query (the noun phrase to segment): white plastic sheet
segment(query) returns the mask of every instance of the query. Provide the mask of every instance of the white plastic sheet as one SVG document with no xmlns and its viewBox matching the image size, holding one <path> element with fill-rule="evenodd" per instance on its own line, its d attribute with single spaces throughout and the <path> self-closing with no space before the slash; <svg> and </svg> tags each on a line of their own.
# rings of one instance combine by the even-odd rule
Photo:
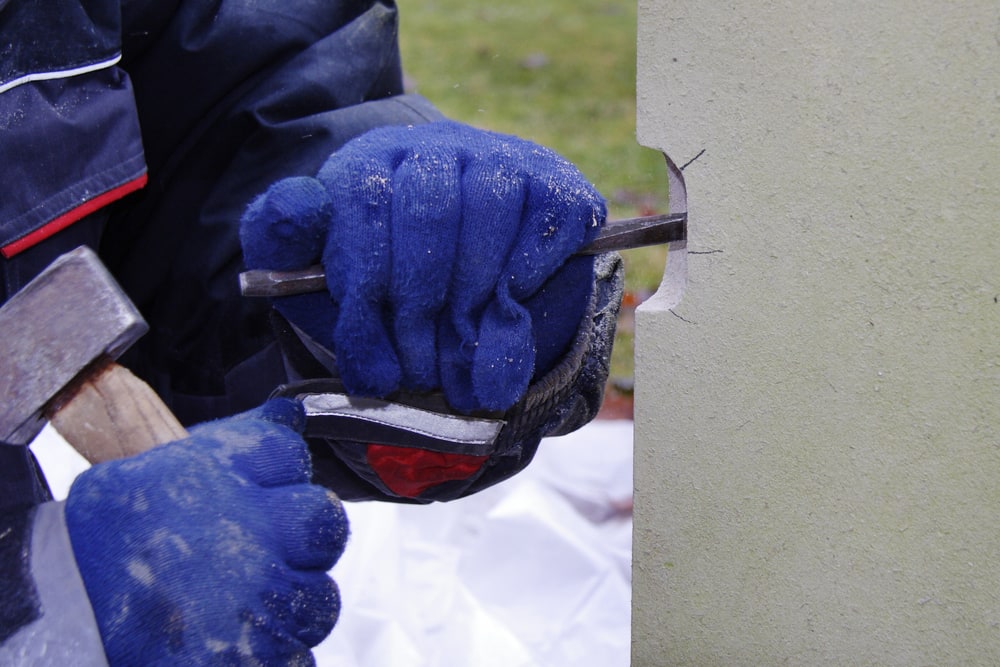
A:
<svg viewBox="0 0 1000 667">
<path fill-rule="evenodd" d="M 320 667 L 453 667 L 460 664 L 481 667 L 623 667 L 629 664 L 632 467 L 632 423 L 628 421 L 596 421 L 571 435 L 544 440 L 533 463 L 517 477 L 461 501 L 425 506 L 366 503 L 347 504 L 353 532 L 346 553 L 332 572 L 342 590 L 343 611 L 335 631 L 315 652 Z M 33 445 L 57 497 L 64 496 L 71 481 L 87 464 L 49 429 Z"/>
</svg>

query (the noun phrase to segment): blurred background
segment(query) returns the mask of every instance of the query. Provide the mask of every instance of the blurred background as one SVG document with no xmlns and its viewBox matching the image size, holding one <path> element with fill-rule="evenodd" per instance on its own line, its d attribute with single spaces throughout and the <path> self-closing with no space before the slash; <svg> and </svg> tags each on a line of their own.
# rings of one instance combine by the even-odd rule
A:
<svg viewBox="0 0 1000 667">
<path fill-rule="evenodd" d="M 435 0 L 399 0 L 402 57 L 409 90 L 424 95 L 449 117 L 481 128 L 515 134 L 549 147 L 573 162 L 607 199 L 611 218 L 620 218 L 666 212 L 667 198 L 666 169 L 661 153 L 639 146 L 635 138 L 636 0 Z M 666 260 L 665 248 L 655 247 L 623 252 L 626 264 L 626 291 L 612 363 L 611 379 L 605 407 L 606 416 L 631 417 L 632 358 L 632 310 L 658 287 Z"/>
</svg>

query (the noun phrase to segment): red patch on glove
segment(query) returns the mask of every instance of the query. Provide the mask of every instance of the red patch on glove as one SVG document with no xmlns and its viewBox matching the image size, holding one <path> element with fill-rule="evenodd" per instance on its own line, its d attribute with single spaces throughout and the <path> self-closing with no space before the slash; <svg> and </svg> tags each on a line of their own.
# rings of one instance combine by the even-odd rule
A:
<svg viewBox="0 0 1000 667">
<path fill-rule="evenodd" d="M 449 481 L 465 479 L 478 472 L 488 457 L 435 452 L 422 449 L 374 444 L 369 444 L 367 450 L 367 462 L 390 491 L 402 497 L 415 498 L 430 487 Z"/>
</svg>

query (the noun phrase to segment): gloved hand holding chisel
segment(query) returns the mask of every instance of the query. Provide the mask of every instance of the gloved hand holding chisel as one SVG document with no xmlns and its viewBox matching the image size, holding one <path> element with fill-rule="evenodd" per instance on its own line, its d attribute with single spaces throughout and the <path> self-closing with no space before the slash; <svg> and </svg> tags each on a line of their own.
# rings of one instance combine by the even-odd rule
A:
<svg viewBox="0 0 1000 667">
<path fill-rule="evenodd" d="M 327 272 L 328 294 L 302 295 L 275 300 L 275 307 L 312 339 L 335 352 L 340 375 L 350 393 L 383 397 L 399 389 L 422 391 L 442 389 L 452 408 L 506 410 L 524 394 L 532 378 L 548 370 L 564 353 L 580 323 L 592 284 L 593 257 L 569 257 L 597 234 L 607 215 L 604 200 L 574 166 L 550 151 L 520 138 L 490 133 L 448 120 L 422 125 L 379 128 L 353 141 L 332 155 L 315 177 L 280 180 L 250 206 L 243 220 L 241 236 L 248 268 L 299 269 L 321 260 Z"/>
<path fill-rule="evenodd" d="M 125 459 L 97 464 L 76 478 L 64 503 L 47 502 L 32 510 L 27 524 L 7 524 L 4 536 L 11 545 L 26 531 L 25 578 L 5 571 L 0 588 L 23 609 L 28 626 L 0 645 L 2 664 L 145 665 L 315 665 L 310 650 L 332 630 L 341 608 L 338 589 L 327 573 L 344 549 L 348 531 L 344 510 L 334 493 L 310 483 L 311 468 L 308 450 L 299 432 L 305 426 L 302 405 L 287 399 L 275 399 L 253 411 L 193 428 L 189 437 Z M 39 647 L 45 647 L 46 662 L 31 662 Z M 4 612 L 7 619 L 16 608 L 8 604 Z"/>
</svg>

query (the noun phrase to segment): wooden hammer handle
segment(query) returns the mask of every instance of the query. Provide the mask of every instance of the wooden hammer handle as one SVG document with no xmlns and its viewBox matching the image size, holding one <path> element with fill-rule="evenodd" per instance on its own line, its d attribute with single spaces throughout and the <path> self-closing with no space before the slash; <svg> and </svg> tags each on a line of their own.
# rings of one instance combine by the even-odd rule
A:
<svg viewBox="0 0 1000 667">
<path fill-rule="evenodd" d="M 78 381 L 71 390 L 50 407 L 46 414 L 51 424 L 62 437 L 92 464 L 132 456 L 160 444 L 187 437 L 188 433 L 151 388 L 125 368 L 111 361 L 106 361 Z"/>
</svg>

